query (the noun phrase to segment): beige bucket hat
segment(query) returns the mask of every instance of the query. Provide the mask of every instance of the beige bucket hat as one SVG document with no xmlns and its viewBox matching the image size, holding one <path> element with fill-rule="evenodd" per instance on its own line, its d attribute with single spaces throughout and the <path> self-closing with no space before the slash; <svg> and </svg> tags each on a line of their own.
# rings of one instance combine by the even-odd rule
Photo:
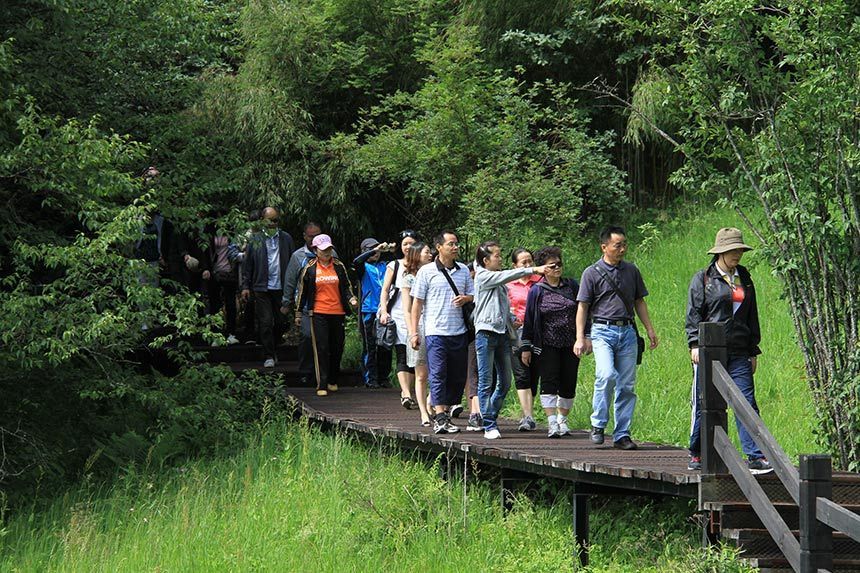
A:
<svg viewBox="0 0 860 573">
<path fill-rule="evenodd" d="M 721 228 L 716 235 L 714 247 L 708 251 L 708 254 L 717 255 L 736 249 L 742 249 L 749 252 L 752 248 L 744 243 L 742 233 L 738 228 Z"/>
</svg>

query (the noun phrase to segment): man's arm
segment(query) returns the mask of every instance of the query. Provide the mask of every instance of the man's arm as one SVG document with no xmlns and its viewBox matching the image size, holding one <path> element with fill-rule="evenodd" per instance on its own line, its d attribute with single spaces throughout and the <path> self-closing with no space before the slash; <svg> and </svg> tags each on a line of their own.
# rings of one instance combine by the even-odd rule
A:
<svg viewBox="0 0 860 573">
<path fill-rule="evenodd" d="M 576 317 L 576 341 L 573 348 L 574 353 L 577 357 L 581 357 L 592 352 L 592 343 L 586 336 L 586 328 L 588 315 L 590 306 L 588 303 L 580 301 L 578 307 Z"/>
<path fill-rule="evenodd" d="M 283 280 L 284 290 L 283 288 L 282 307 L 289 307 L 295 303 L 295 297 L 298 279 L 301 269 L 301 259 L 305 253 L 300 249 L 292 254 L 284 274 Z"/>
</svg>

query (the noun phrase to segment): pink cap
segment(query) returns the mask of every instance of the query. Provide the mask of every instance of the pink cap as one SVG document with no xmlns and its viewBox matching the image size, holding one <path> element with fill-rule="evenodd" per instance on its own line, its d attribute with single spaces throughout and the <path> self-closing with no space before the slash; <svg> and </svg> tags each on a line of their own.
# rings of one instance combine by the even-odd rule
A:
<svg viewBox="0 0 860 573">
<path fill-rule="evenodd" d="M 331 239 L 328 234 L 320 234 L 315 236 L 311 244 L 312 247 L 321 250 L 325 250 L 333 246 Z"/>
</svg>

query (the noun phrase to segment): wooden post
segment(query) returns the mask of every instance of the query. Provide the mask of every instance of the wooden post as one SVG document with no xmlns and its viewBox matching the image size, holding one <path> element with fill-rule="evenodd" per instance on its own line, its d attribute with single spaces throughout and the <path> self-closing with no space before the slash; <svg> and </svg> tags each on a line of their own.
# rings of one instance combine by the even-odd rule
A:
<svg viewBox="0 0 860 573">
<path fill-rule="evenodd" d="M 799 502 L 800 558 L 800 569 L 802 573 L 816 572 L 820 569 L 833 570 L 833 551 L 832 528 L 817 520 L 817 497 L 832 499 L 832 470 L 830 455 L 801 455 L 799 467 L 800 479 Z"/>
<path fill-rule="evenodd" d="M 582 493 L 573 493 L 573 526 L 576 557 L 578 557 L 581 566 L 586 567 L 588 563 L 589 523 L 589 495 Z"/>
<path fill-rule="evenodd" d="M 517 486 L 518 484 L 527 483 L 534 481 L 535 477 L 526 473 L 506 468 L 501 468 L 500 477 L 501 502 L 504 513 L 510 512 L 513 508 Z"/>
<path fill-rule="evenodd" d="M 701 410 L 700 431 L 703 475 L 724 474 L 729 473 L 726 464 L 719 456 L 714 445 L 714 428 L 718 426 L 727 429 L 727 403 L 714 385 L 712 362 L 717 360 L 726 368 L 728 360 L 726 341 L 726 323 L 704 322 L 699 324 L 699 363 L 698 368 L 700 400 Z"/>
</svg>

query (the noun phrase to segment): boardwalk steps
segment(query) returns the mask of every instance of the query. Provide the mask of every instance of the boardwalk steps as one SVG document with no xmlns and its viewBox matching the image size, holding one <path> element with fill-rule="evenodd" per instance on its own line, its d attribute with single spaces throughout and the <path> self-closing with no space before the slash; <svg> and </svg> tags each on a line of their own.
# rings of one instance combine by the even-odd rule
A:
<svg viewBox="0 0 860 573">
<path fill-rule="evenodd" d="M 712 539 L 734 546 L 741 550 L 743 558 L 764 572 L 789 573 L 793 570 L 761 520 L 754 512 L 735 482 L 730 476 L 703 476 L 699 490 L 699 507 L 710 512 L 711 518 L 706 526 Z M 757 477 L 758 482 L 795 538 L 799 538 L 799 509 L 774 473 Z M 860 543 L 841 533 L 833 533 L 834 572 L 860 573 Z M 860 513 L 860 475 L 842 472 L 833 474 L 833 501 L 856 513 Z"/>
</svg>

